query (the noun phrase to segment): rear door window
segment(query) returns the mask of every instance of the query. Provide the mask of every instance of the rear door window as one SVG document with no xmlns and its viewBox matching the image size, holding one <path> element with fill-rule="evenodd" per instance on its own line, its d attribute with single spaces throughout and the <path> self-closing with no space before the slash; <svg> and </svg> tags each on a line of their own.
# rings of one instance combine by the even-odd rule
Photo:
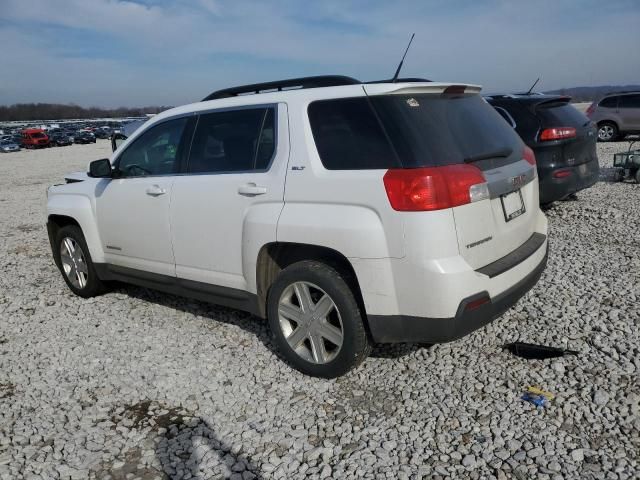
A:
<svg viewBox="0 0 640 480">
<path fill-rule="evenodd" d="M 615 97 L 609 97 L 604 99 L 600 101 L 599 106 L 605 108 L 617 108 L 618 96 L 613 96 Z"/>
<path fill-rule="evenodd" d="M 246 172 L 260 170 L 264 171 L 269 167 L 276 148 L 275 140 L 276 136 L 275 127 L 275 107 L 261 107 L 213 112 L 200 115 L 193 140 L 187 169 L 188 173 L 215 173 Z"/>
</svg>

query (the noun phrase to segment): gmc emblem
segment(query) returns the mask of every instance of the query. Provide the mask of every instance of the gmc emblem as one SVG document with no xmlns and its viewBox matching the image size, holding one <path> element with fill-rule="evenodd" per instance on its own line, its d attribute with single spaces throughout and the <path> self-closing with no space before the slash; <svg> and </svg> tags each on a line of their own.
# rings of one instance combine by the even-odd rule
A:
<svg viewBox="0 0 640 480">
<path fill-rule="evenodd" d="M 519 176 L 512 177 L 510 180 L 511 185 L 514 187 L 520 187 L 524 185 L 526 179 L 525 175 L 517 175 Z"/>
</svg>

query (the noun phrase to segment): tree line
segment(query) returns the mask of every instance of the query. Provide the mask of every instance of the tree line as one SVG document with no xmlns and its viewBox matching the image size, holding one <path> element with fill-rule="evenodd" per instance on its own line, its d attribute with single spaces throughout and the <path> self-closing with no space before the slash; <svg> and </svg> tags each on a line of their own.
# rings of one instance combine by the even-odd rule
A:
<svg viewBox="0 0 640 480">
<path fill-rule="evenodd" d="M 155 114 L 171 108 L 167 106 L 154 106 L 134 108 L 122 107 L 112 109 L 108 109 L 96 107 L 83 107 L 72 104 L 26 103 L 22 103 L 6 106 L 0 106 L 0 121 L 54 120 L 95 118 L 104 117 L 119 117 L 142 116 L 146 114 Z"/>
</svg>

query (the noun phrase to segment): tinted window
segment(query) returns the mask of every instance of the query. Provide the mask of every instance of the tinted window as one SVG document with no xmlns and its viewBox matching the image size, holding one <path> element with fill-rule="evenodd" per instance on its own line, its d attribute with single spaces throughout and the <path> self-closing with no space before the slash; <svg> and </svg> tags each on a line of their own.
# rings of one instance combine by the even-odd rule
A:
<svg viewBox="0 0 640 480">
<path fill-rule="evenodd" d="M 514 128 L 516 127 L 515 122 L 512 117 L 504 108 L 500 107 L 494 107 L 499 114 L 503 117 L 508 124 Z"/>
<path fill-rule="evenodd" d="M 620 97 L 620 101 L 619 106 L 621 108 L 640 108 L 640 95 L 626 95 Z"/>
<path fill-rule="evenodd" d="M 187 121 L 186 117 L 164 122 L 151 128 L 135 140 L 118 158 L 118 170 L 123 177 L 136 176 L 163 175 L 177 173 L 179 168 L 178 152 L 182 135 Z"/>
<path fill-rule="evenodd" d="M 537 112 L 541 118 L 544 127 L 554 127 L 567 126 L 580 127 L 589 123 L 589 119 L 582 113 L 566 102 L 560 103 L 544 103 L 537 108 Z"/>
<path fill-rule="evenodd" d="M 274 108 L 252 108 L 230 111 L 215 112 L 200 115 L 192 144 L 188 168 L 188 172 L 194 173 L 237 172 L 267 169 L 275 150 L 275 113 Z"/>
<path fill-rule="evenodd" d="M 400 166 L 398 160 L 367 98 L 363 97 L 321 101 L 314 102 L 309 106 L 308 113 L 313 134 L 318 153 L 325 168 L 332 170 L 383 169 Z"/>
<path fill-rule="evenodd" d="M 394 147 L 400 158 L 402 165 L 407 168 L 461 163 L 470 158 L 491 154 L 495 152 L 512 152 L 512 159 L 521 158 L 522 142 L 517 134 L 480 95 L 442 95 L 416 94 L 414 95 L 396 95 L 374 96 L 371 100 Z M 495 168 L 500 164 L 509 163 L 509 160 L 492 161 L 482 162 L 489 168 Z"/>
<path fill-rule="evenodd" d="M 600 107 L 609 108 L 616 108 L 617 106 L 618 97 L 614 96 L 615 97 L 609 97 L 604 99 L 600 101 L 599 105 Z"/>
</svg>

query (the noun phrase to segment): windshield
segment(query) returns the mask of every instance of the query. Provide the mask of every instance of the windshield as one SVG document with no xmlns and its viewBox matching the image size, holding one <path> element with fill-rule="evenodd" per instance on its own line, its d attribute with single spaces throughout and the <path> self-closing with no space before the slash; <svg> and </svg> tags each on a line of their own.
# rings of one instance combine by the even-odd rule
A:
<svg viewBox="0 0 640 480">
<path fill-rule="evenodd" d="M 32 133 L 30 134 L 31 138 L 44 138 L 45 136 L 44 134 L 40 132 L 35 132 L 37 133 Z"/>
</svg>

